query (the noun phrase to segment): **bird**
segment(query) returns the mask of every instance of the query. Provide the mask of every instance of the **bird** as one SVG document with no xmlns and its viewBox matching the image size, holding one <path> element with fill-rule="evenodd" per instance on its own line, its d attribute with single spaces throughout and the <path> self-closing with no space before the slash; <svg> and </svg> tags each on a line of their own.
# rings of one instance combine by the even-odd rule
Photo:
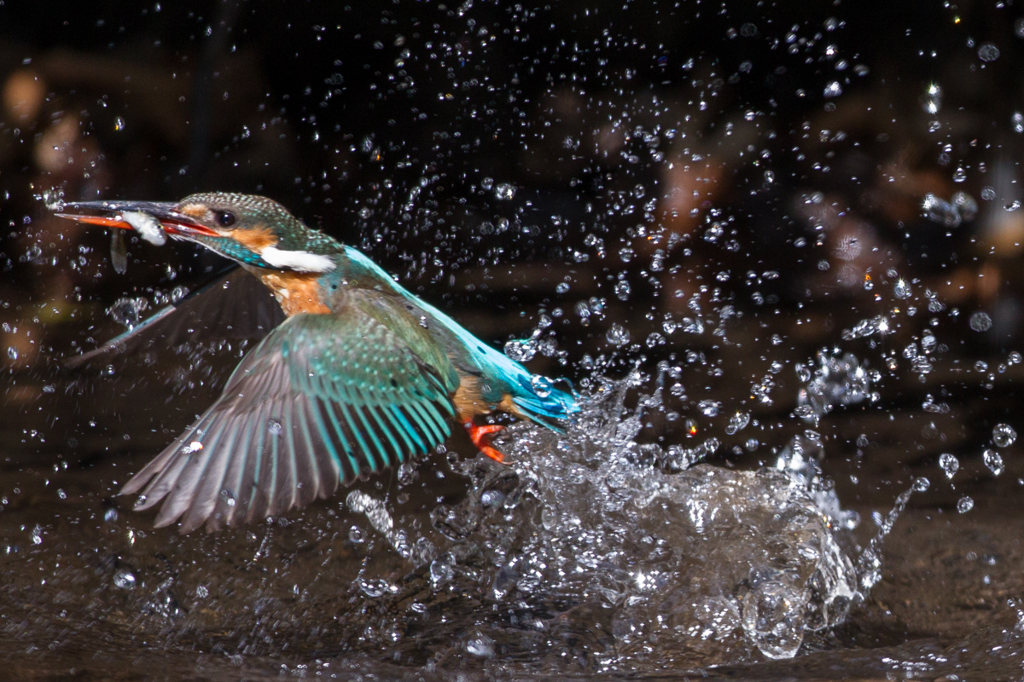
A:
<svg viewBox="0 0 1024 682">
<path fill-rule="evenodd" d="M 436 450 L 452 433 L 452 423 L 463 425 L 477 449 L 499 463 L 505 456 L 489 443 L 501 425 L 475 423 L 475 418 L 498 410 L 560 432 L 580 408 L 571 386 L 565 391 L 477 338 L 443 312 L 406 290 L 362 252 L 310 227 L 272 199 L 256 195 L 212 192 L 193 194 L 177 202 L 87 201 L 67 204 L 59 216 L 83 223 L 132 230 L 155 245 L 170 239 L 195 243 L 236 263 L 271 293 L 280 308 L 274 327 L 243 358 L 231 374 L 219 398 L 171 444 L 126 482 L 119 494 L 138 496 L 133 507 L 138 512 L 160 505 L 154 524 L 160 528 L 178 522 L 182 535 L 206 525 L 207 532 L 279 515 L 332 495 L 340 486 Z"/>
</svg>

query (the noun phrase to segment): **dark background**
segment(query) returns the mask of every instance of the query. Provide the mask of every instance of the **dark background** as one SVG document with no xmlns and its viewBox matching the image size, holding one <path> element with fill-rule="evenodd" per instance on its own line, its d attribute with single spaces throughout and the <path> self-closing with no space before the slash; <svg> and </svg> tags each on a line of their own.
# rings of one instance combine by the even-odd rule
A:
<svg viewBox="0 0 1024 682">
<path fill-rule="evenodd" d="M 222 263 L 185 245 L 158 249 L 130 238 L 128 273 L 110 268 L 110 235 L 53 218 L 46 203 L 101 198 L 172 200 L 199 190 L 266 193 L 315 226 L 362 250 L 406 285 L 494 345 L 533 335 L 541 344 L 529 368 L 591 386 L 599 373 L 621 378 L 634 365 L 665 390 L 665 408 L 651 413 L 642 440 L 689 447 L 719 439 L 712 463 L 746 469 L 768 463 L 793 434 L 816 428 L 829 449 L 824 466 L 844 501 L 870 519 L 921 475 L 933 481 L 929 491 L 911 498 L 914 514 L 872 611 L 846 632 L 844 645 L 894 644 L 917 637 L 949 638 L 1008 614 L 1005 599 L 1020 586 L 979 587 L 977 556 L 999 556 L 1008 581 L 1020 541 L 1005 517 L 1021 494 L 1020 445 L 1000 450 L 1008 470 L 996 476 L 982 461 L 995 424 L 1020 427 L 1021 246 L 1024 230 L 1019 164 L 1024 142 L 1024 8 L 1012 3 L 696 3 L 371 3 L 199 2 L 50 4 L 6 1 L 0 7 L 0 378 L 6 385 L 0 455 L 6 474 L 0 492 L 13 505 L 35 505 L 25 480 L 44 481 L 54 466 L 92 485 L 82 498 L 114 509 L 109 467 L 138 465 L 165 445 L 215 396 L 239 349 L 198 356 L 176 353 L 76 375 L 61 361 L 125 329 L 118 321 L 154 310 L 178 288 L 200 286 Z M 874 399 L 837 407 L 819 423 L 793 417 L 808 398 L 799 365 L 817 366 L 817 354 L 847 351 L 878 373 Z M 855 339 L 844 332 L 880 315 L 888 332 Z M 956 454 L 962 468 L 951 482 L 937 463 L 942 452 Z M 949 546 L 975 542 L 988 548 L 967 561 Z M 753 416 L 752 427 L 730 434 L 728 424 L 737 412 Z M 976 504 L 969 515 L 955 511 L 965 496 Z"/>
</svg>

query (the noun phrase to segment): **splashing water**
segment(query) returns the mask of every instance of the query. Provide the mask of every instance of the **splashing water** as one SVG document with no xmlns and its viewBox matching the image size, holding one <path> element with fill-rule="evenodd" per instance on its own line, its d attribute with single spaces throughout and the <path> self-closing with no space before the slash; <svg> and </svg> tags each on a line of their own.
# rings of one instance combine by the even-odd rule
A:
<svg viewBox="0 0 1024 682">
<path fill-rule="evenodd" d="M 427 571 L 427 583 L 412 581 L 396 586 L 396 604 L 414 599 L 426 613 L 439 614 L 455 600 L 471 600 L 476 627 L 471 638 L 507 655 L 527 654 L 554 662 L 566 654 L 594 661 L 599 670 L 641 670 L 653 660 L 681 665 L 749 659 L 755 649 L 770 659 L 795 656 L 807 634 L 835 626 L 878 577 L 881 542 L 911 493 L 905 493 L 864 556 L 852 556 L 850 531 L 858 524 L 857 514 L 845 511 L 817 466 L 823 443 L 798 436 L 780 452 L 775 465 L 756 471 L 734 471 L 702 464 L 685 468 L 718 445 L 712 442 L 681 458 L 679 449 L 637 443 L 645 410 L 660 405 L 660 394 L 640 396 L 637 409 L 626 409 L 626 394 L 642 382 L 636 369 L 625 381 L 603 381 L 583 400 L 581 416 L 565 435 L 521 422 L 509 428 L 499 440 L 512 466 L 501 466 L 483 457 L 452 463 L 455 470 L 471 479 L 468 494 L 460 503 L 436 505 L 429 513 L 429 528 L 418 514 L 381 522 L 383 506 L 359 493 L 349 494 L 348 508 L 365 514 L 390 547 Z M 413 556 L 392 539 L 402 526 L 432 551 Z M 822 364 L 843 363 L 843 376 L 861 371 L 855 357 L 824 360 Z M 525 636 L 537 631 L 573 633 L 571 638 Z M 816 392 L 843 401 L 839 390 Z M 360 580 L 374 579 L 367 570 Z"/>
<path fill-rule="evenodd" d="M 815 361 L 816 367 L 810 363 L 796 365 L 796 371 L 798 376 L 806 385 L 798 394 L 798 405 L 795 411 L 796 416 L 800 417 L 817 425 L 821 417 L 831 411 L 834 406 L 856 404 L 869 399 L 877 399 L 877 395 L 871 392 L 871 384 L 878 379 L 877 374 L 866 369 L 852 353 L 840 354 L 823 351 L 818 353 Z"/>
</svg>

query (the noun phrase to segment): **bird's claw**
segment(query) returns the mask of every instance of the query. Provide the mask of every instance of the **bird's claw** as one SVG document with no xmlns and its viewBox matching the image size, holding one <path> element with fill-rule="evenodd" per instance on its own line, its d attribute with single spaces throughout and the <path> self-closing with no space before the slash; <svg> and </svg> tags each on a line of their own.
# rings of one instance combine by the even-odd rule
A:
<svg viewBox="0 0 1024 682">
<path fill-rule="evenodd" d="M 468 421 L 464 425 L 473 444 L 484 454 L 498 463 L 504 463 L 505 455 L 489 444 L 490 436 L 506 428 L 501 425 L 492 425 L 478 426 Z"/>
</svg>

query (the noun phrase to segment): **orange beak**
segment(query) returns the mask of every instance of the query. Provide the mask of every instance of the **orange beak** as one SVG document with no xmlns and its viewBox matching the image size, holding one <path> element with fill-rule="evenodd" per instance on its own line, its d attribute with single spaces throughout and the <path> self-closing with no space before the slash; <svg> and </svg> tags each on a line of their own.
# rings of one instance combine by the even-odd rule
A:
<svg viewBox="0 0 1024 682">
<path fill-rule="evenodd" d="M 81 223 L 110 227 L 126 229 L 133 229 L 132 225 L 122 220 L 114 218 L 99 216 L 58 213 L 56 217 L 74 220 Z"/>
</svg>

